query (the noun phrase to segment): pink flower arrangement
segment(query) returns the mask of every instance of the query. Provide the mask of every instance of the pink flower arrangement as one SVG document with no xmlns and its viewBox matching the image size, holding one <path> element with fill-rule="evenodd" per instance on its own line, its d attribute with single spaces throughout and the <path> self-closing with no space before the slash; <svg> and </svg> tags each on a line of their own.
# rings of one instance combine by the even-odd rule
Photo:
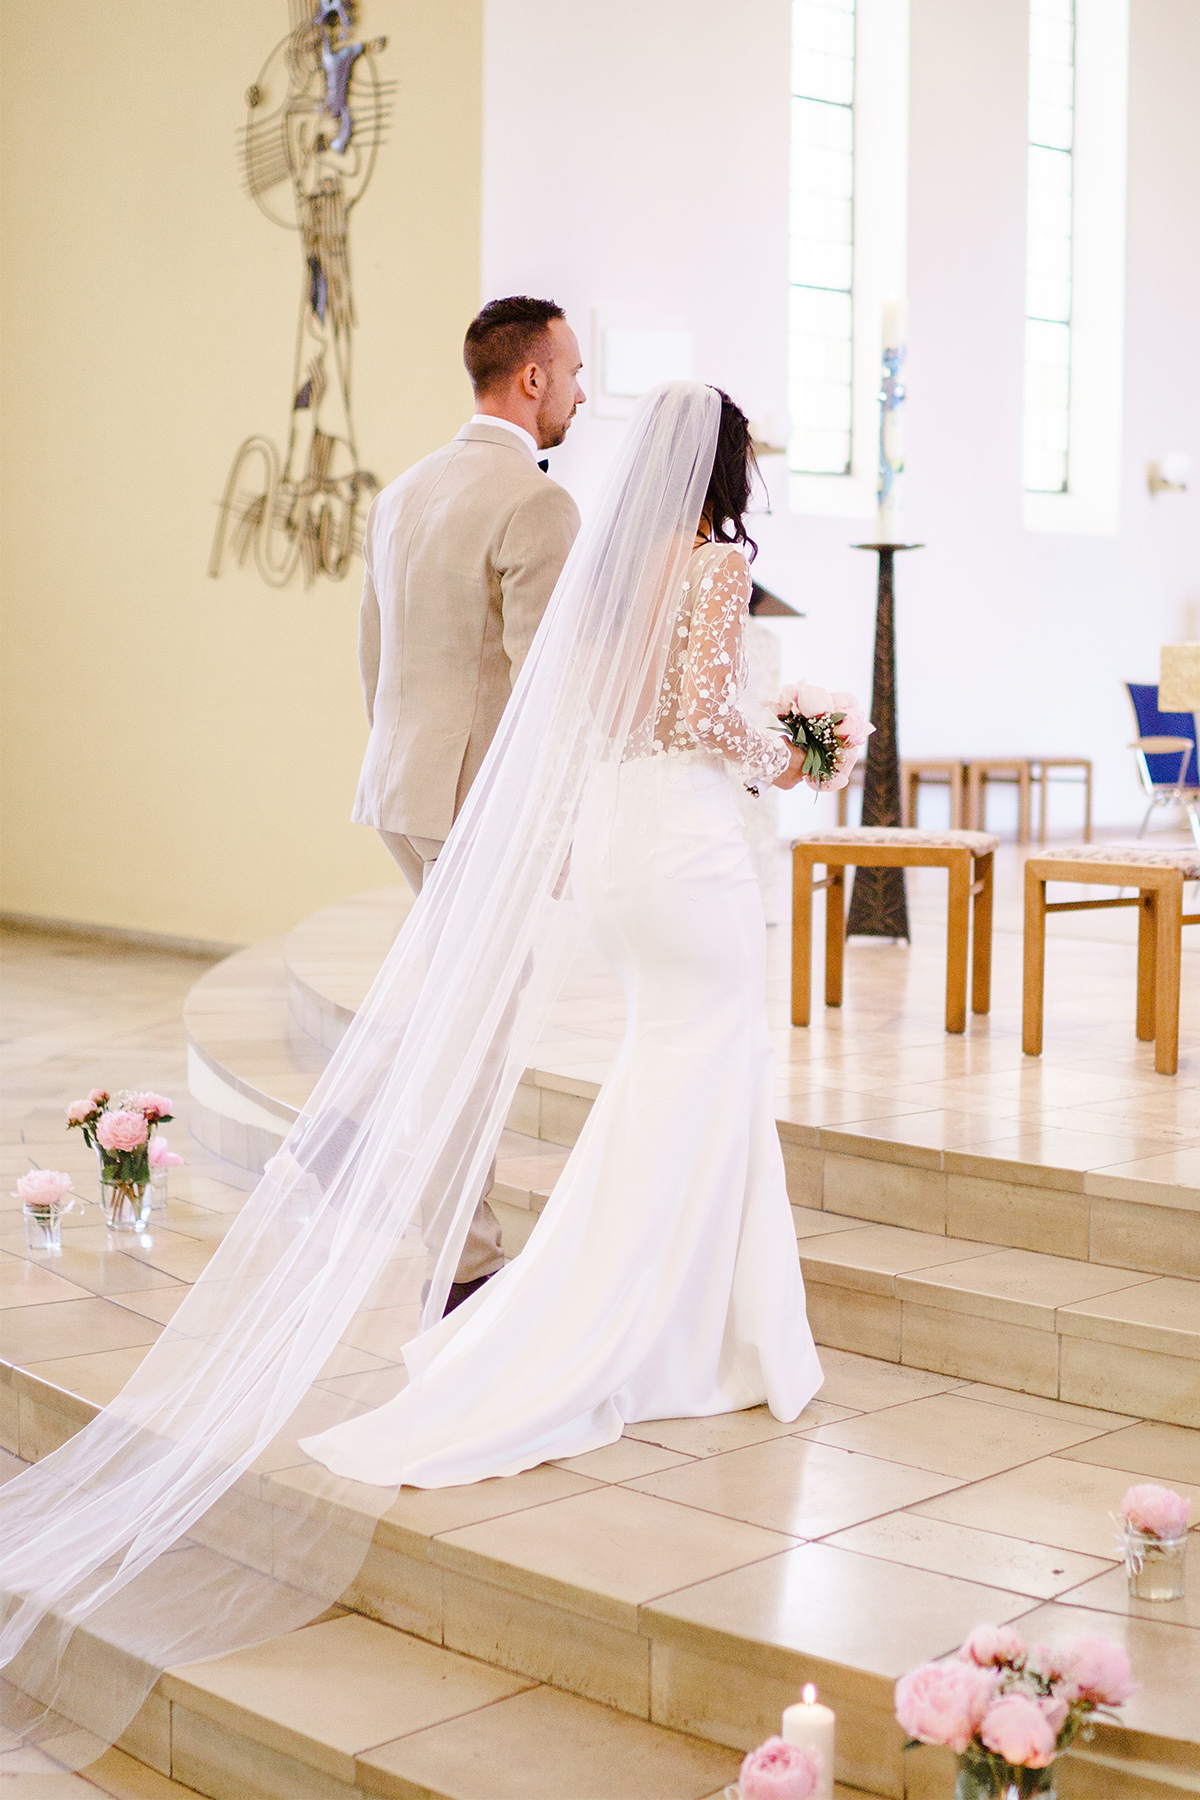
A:
<svg viewBox="0 0 1200 1800">
<path fill-rule="evenodd" d="M 72 1186 L 72 1177 L 66 1172 L 36 1169 L 18 1179 L 14 1195 L 26 1205 L 39 1210 L 61 1205 Z"/>
<path fill-rule="evenodd" d="M 1014 1692 L 1000 1695 L 990 1705 L 978 1729 L 981 1743 L 1013 1767 L 1048 1768 L 1057 1755 L 1056 1734 L 1037 1699 Z"/>
<path fill-rule="evenodd" d="M 1192 1501 L 1167 1488 L 1152 1484 L 1141 1484 L 1129 1487 L 1121 1502 L 1121 1515 L 1127 1525 L 1156 1538 L 1174 1538 L 1186 1531 Z"/>
<path fill-rule="evenodd" d="M 140 1111 L 122 1108 L 103 1112 L 97 1122 L 95 1132 L 97 1142 L 104 1150 L 114 1153 L 127 1153 L 135 1150 L 147 1142 L 149 1131 L 146 1119 Z"/>
<path fill-rule="evenodd" d="M 844 692 L 831 692 L 803 680 L 780 696 L 773 708 L 780 720 L 786 740 L 806 752 L 801 779 L 816 790 L 842 788 L 848 783 L 850 773 L 874 727 L 868 722 L 854 695 Z"/>
<path fill-rule="evenodd" d="M 896 1718 L 912 1739 L 923 1743 L 949 1746 L 958 1753 L 964 1752 L 979 1730 L 995 1692 L 996 1679 L 991 1672 L 962 1662 L 946 1664 L 924 1664 L 903 1677 L 896 1686 Z"/>
<path fill-rule="evenodd" d="M 739 1800 L 808 1800 L 816 1791 L 823 1770 L 820 1752 L 791 1743 L 779 1736 L 773 1736 L 746 1757 L 741 1767 L 738 1785 Z"/>
<path fill-rule="evenodd" d="M 151 1170 L 164 1169 L 174 1166 L 182 1166 L 183 1158 L 170 1150 L 168 1140 L 157 1133 L 151 1137 L 148 1149 L 148 1160 Z"/>
<path fill-rule="evenodd" d="M 1043 1782 L 1031 1774 L 1021 1786 L 1020 1770 L 1046 1771 L 1088 1725 L 1095 1712 L 1119 1706 L 1137 1690 L 1124 1649 L 1105 1638 L 1080 1637 L 1062 1650 L 1029 1650 L 1013 1626 L 977 1626 L 962 1645 L 956 1662 L 925 1664 L 902 1678 L 896 1686 L 896 1717 L 912 1741 L 949 1746 L 965 1763 L 987 1771 L 997 1793 L 1011 1785 L 1024 1794 L 1042 1790 Z"/>
<path fill-rule="evenodd" d="M 148 1122 L 153 1123 L 168 1121 L 173 1117 L 173 1102 L 166 1097 L 149 1092 L 127 1094 L 121 1097 L 125 1106 L 133 1110 L 141 1112 Z"/>
</svg>

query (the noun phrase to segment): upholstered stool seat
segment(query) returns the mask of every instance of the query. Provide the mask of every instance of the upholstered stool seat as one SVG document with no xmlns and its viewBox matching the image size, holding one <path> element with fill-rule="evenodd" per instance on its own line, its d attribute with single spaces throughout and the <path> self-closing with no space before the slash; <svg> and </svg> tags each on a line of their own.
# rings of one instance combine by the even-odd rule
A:
<svg viewBox="0 0 1200 1800">
<path fill-rule="evenodd" d="M 973 934 L 971 1000 L 974 1013 L 988 1013 L 990 1005 L 993 858 L 999 839 L 985 832 L 952 830 L 941 832 L 904 828 L 858 827 L 805 834 L 793 839 L 793 929 L 792 1024 L 808 1025 L 811 1011 L 811 959 L 812 895 L 817 886 L 827 889 L 825 1002 L 828 1007 L 842 1004 L 845 927 L 845 867 L 946 867 L 949 881 L 947 952 L 946 1030 L 954 1033 L 965 1031 L 968 949 Z M 826 869 L 826 879 L 815 883 L 813 867 L 820 862 Z"/>
<path fill-rule="evenodd" d="M 1041 1054 L 1043 1032 L 1046 913 L 1126 907 L 1139 908 L 1137 983 L 1137 1038 L 1155 1042 L 1155 1067 L 1161 1074 L 1177 1072 L 1182 925 L 1200 922 L 1200 914 L 1184 915 L 1182 906 L 1183 884 L 1200 879 L 1200 849 L 1175 850 L 1127 846 L 1085 844 L 1037 854 L 1025 863 L 1024 1009 L 1023 1046 L 1027 1055 Z M 1048 903 L 1046 887 L 1050 881 L 1138 889 L 1137 896 Z"/>
</svg>

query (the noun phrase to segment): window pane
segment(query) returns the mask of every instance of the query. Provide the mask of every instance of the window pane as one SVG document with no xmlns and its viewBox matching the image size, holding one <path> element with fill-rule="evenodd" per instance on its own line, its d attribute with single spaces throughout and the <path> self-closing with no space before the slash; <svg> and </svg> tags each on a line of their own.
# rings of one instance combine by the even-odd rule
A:
<svg viewBox="0 0 1200 1800">
<path fill-rule="evenodd" d="M 1073 208 L 1074 0 L 1030 0 L 1025 383 L 1024 406 L 1024 481 L 1028 490 L 1061 493 L 1068 488 L 1069 453 Z"/>
<path fill-rule="evenodd" d="M 855 0 L 793 0 L 793 34 L 790 241 L 791 302 L 789 400 L 793 424 L 788 466 L 798 471 L 841 474 L 849 471 L 851 457 Z"/>
</svg>

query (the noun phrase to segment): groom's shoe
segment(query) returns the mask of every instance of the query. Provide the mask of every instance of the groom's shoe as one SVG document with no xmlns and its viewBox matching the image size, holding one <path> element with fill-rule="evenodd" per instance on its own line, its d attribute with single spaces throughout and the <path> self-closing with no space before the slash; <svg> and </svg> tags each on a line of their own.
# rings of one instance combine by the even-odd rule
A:
<svg viewBox="0 0 1200 1800">
<path fill-rule="evenodd" d="M 456 1282 L 451 1284 L 443 1317 L 447 1316 L 492 1278 L 491 1273 L 467 1282 Z"/>
</svg>

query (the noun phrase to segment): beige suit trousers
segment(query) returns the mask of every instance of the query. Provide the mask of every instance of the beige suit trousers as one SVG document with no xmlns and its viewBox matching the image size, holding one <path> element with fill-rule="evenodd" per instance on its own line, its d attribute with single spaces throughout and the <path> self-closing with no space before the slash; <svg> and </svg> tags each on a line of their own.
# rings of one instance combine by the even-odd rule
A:
<svg viewBox="0 0 1200 1800">
<path fill-rule="evenodd" d="M 496 1272 L 504 1263 L 500 1225 L 486 1199 L 495 1182 L 496 1164 L 493 1159 L 471 1222 L 455 1276 L 456 1283 L 468 1283 Z M 443 841 L 402 835 L 378 828 L 380 837 L 415 894 L 420 892 L 426 869 L 435 861 L 443 846 Z"/>
</svg>

